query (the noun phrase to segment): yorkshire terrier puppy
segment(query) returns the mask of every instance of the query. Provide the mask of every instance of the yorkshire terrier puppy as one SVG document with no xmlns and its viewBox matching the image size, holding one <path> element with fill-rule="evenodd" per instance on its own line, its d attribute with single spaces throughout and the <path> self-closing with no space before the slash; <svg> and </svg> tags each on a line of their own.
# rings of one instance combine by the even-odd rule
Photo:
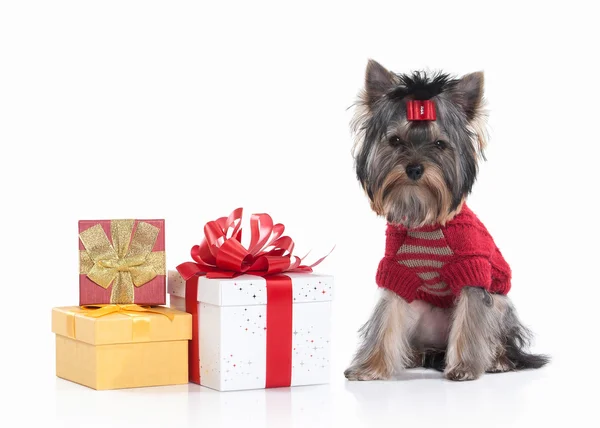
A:
<svg viewBox="0 0 600 428">
<path fill-rule="evenodd" d="M 459 381 L 476 379 L 486 372 L 500 372 L 543 367 L 550 357 L 528 353 L 533 334 L 521 322 L 507 294 L 511 287 L 511 270 L 486 228 L 465 203 L 477 176 L 479 159 L 483 159 L 486 140 L 483 92 L 484 73 L 478 72 L 455 78 L 443 73 L 427 73 L 395 74 L 371 59 L 366 69 L 365 86 L 360 95 L 353 123 L 356 140 L 353 152 L 357 177 L 370 201 L 372 210 L 387 221 L 385 254 L 378 267 L 376 279 L 382 295 L 370 318 L 359 331 L 362 341 L 345 375 L 348 380 L 388 379 L 402 369 L 427 366 L 442 371 L 447 379 Z"/>
</svg>

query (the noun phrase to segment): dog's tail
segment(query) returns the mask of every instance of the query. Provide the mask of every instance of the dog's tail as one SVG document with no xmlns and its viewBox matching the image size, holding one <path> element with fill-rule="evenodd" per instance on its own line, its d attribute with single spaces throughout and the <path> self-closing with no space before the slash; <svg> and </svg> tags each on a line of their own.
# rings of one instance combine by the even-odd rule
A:
<svg viewBox="0 0 600 428">
<path fill-rule="evenodd" d="M 524 349 L 529 345 L 530 338 L 524 339 L 524 332 L 517 329 L 512 329 L 506 337 L 505 348 L 505 355 L 514 367 L 515 370 L 536 369 L 543 367 L 550 362 L 550 357 L 547 355 L 530 353 Z"/>
<path fill-rule="evenodd" d="M 504 351 L 506 356 L 515 370 L 536 369 L 543 367 L 551 361 L 549 355 L 528 353 L 527 349 L 531 344 L 533 336 L 532 332 L 520 322 L 515 311 L 511 304 L 506 314 L 505 321 Z"/>
</svg>

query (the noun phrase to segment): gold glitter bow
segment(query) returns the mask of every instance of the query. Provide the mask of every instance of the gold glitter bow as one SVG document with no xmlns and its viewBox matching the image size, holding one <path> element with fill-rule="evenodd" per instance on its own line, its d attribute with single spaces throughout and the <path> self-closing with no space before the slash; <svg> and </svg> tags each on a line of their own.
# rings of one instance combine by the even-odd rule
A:
<svg viewBox="0 0 600 428">
<path fill-rule="evenodd" d="M 110 303 L 117 304 L 129 304 L 134 303 L 134 287 L 140 287 L 153 279 L 158 275 L 165 275 L 165 256 L 164 251 L 152 252 L 160 229 L 146 222 L 139 222 L 133 235 L 134 220 L 111 220 L 111 228 L 112 246 L 100 223 L 80 233 L 79 236 L 85 250 L 80 251 L 80 273 L 86 275 L 93 282 L 106 289 L 112 284 Z"/>
</svg>

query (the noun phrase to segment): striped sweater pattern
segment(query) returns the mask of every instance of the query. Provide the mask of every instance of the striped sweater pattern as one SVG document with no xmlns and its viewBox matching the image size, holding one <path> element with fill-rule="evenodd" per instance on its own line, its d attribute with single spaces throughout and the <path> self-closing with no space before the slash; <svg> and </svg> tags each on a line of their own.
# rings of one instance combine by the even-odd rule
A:
<svg viewBox="0 0 600 428">
<path fill-rule="evenodd" d="M 416 229 L 408 229 L 402 226 L 388 224 L 386 232 L 386 253 L 379 265 L 376 277 L 378 286 L 392 290 L 409 302 L 415 300 L 423 300 L 440 307 L 449 307 L 453 305 L 462 288 L 466 286 L 482 287 L 493 293 L 507 294 L 510 289 L 511 270 L 487 230 L 471 210 L 465 205 L 459 214 L 444 226 L 427 226 Z"/>
</svg>

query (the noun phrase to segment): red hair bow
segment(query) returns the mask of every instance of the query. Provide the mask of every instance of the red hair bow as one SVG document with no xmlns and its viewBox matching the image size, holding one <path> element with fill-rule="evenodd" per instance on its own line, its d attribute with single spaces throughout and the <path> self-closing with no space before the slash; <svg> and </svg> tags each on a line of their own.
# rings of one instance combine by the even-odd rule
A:
<svg viewBox="0 0 600 428">
<path fill-rule="evenodd" d="M 407 113 L 407 118 L 409 121 L 436 120 L 436 112 L 434 103 L 430 100 L 409 100 L 406 105 Z"/>
</svg>

